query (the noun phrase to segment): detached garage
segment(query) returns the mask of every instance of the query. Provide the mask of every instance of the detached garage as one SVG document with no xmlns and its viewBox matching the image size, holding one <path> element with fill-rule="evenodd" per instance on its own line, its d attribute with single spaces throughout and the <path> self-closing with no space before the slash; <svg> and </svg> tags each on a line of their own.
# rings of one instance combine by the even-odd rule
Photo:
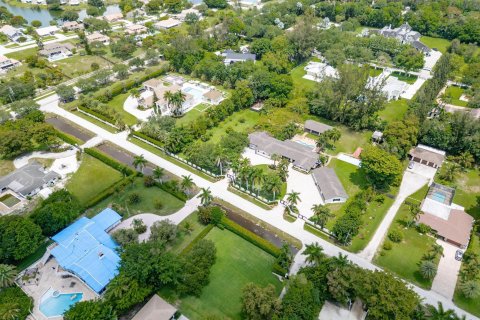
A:
<svg viewBox="0 0 480 320">
<path fill-rule="evenodd" d="M 348 198 L 348 196 L 342 185 L 335 172 L 332 168 L 322 167 L 314 170 L 313 169 L 312 176 L 325 203 L 341 203 L 345 202 Z"/>
<path fill-rule="evenodd" d="M 445 151 L 440 150 L 427 146 L 419 144 L 416 148 L 412 149 L 409 153 L 411 160 L 433 168 L 439 168 L 443 163 L 445 159 L 446 155 Z"/>
</svg>

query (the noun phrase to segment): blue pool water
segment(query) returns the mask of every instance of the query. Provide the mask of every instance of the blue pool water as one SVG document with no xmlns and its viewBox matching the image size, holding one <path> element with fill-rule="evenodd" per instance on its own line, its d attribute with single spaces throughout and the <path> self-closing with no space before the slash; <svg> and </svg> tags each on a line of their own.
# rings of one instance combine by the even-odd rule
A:
<svg viewBox="0 0 480 320">
<path fill-rule="evenodd" d="M 446 197 L 446 195 L 440 192 L 434 192 L 432 195 L 432 199 L 434 199 L 436 201 L 443 203 L 445 203 Z"/>
<path fill-rule="evenodd" d="M 202 90 L 192 86 L 190 86 L 183 88 L 182 92 L 192 95 L 196 101 L 201 101 L 204 93 Z"/>
<path fill-rule="evenodd" d="M 47 317 L 51 317 L 60 316 L 64 314 L 71 306 L 82 299 L 83 293 L 72 293 L 70 294 L 60 294 L 56 297 L 50 296 L 43 301 L 41 303 L 39 307 L 40 311 Z"/>
</svg>

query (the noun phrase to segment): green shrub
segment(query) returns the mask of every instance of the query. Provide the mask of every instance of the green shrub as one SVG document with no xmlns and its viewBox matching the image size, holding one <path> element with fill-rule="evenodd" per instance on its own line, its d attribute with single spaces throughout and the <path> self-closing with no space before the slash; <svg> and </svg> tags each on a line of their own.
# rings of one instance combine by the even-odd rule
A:
<svg viewBox="0 0 480 320">
<path fill-rule="evenodd" d="M 86 107 L 78 105 L 77 107 L 78 109 L 102 120 L 115 126 L 116 125 L 116 121 L 113 119 L 106 116 L 105 115 Z"/>
<path fill-rule="evenodd" d="M 135 171 L 128 167 L 120 163 L 114 159 L 104 154 L 103 153 L 91 148 L 85 148 L 84 151 L 85 153 L 90 155 L 103 162 L 109 166 L 119 171 L 125 175 L 131 176 L 130 175 L 135 175 Z"/>
<path fill-rule="evenodd" d="M 392 242 L 388 241 L 385 241 L 383 245 L 383 249 L 386 250 L 391 250 L 393 246 Z"/>
<path fill-rule="evenodd" d="M 137 204 L 141 202 L 141 198 L 139 194 L 135 192 L 136 193 L 131 193 L 128 198 L 128 202 L 133 205 Z"/>
<path fill-rule="evenodd" d="M 430 233 L 431 232 L 431 228 L 427 225 L 422 223 L 419 223 L 416 227 L 416 229 L 419 233 L 426 234 Z"/>
<path fill-rule="evenodd" d="M 163 202 L 162 204 L 161 200 L 157 200 L 159 199 L 155 200 L 154 205 L 155 209 L 160 210 L 163 208 Z"/>
<path fill-rule="evenodd" d="M 402 241 L 403 239 L 403 233 L 400 231 L 395 229 L 395 230 L 390 231 L 388 234 L 388 238 L 393 242 L 398 243 Z"/>
<path fill-rule="evenodd" d="M 155 185 L 155 181 L 152 176 L 144 176 L 144 186 L 148 188 L 149 188 Z"/>
<path fill-rule="evenodd" d="M 250 231 L 244 228 L 233 221 L 223 216 L 222 223 L 226 229 L 234 233 L 258 247 L 277 258 L 281 254 L 281 250 L 273 244 Z"/>
<path fill-rule="evenodd" d="M 147 227 L 144 223 L 143 220 L 139 219 L 134 219 L 132 223 L 133 228 L 136 233 L 138 234 L 142 234 L 147 231 Z"/>
<path fill-rule="evenodd" d="M 119 190 L 120 190 L 128 184 L 132 183 L 133 179 L 135 176 L 133 174 L 132 176 L 126 177 L 106 189 L 98 194 L 97 196 L 92 199 L 85 205 L 85 209 L 87 209 L 93 207 L 93 206 L 107 198 Z M 121 213 L 120 211 L 116 210 L 117 212 Z"/>
<path fill-rule="evenodd" d="M 279 264 L 275 263 L 272 267 L 272 272 L 283 277 L 288 273 L 288 270 L 285 269 L 280 266 Z"/>
<path fill-rule="evenodd" d="M 153 144 L 158 147 L 163 149 L 163 144 L 159 141 L 141 132 L 131 130 L 131 136 L 143 139 Z"/>
<path fill-rule="evenodd" d="M 57 130 L 55 130 L 56 136 L 60 139 L 67 143 L 72 145 L 76 145 L 81 144 L 81 141 L 75 137 L 72 136 L 64 133 Z"/>
</svg>

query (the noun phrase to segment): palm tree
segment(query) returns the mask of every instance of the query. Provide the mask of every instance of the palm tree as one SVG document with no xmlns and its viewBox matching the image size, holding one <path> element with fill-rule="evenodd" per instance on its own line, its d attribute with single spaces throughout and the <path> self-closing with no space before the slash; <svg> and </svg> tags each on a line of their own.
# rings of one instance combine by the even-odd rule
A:
<svg viewBox="0 0 480 320">
<path fill-rule="evenodd" d="M 420 272 L 422 276 L 426 279 L 433 279 L 435 276 L 437 272 L 437 268 L 435 263 L 429 260 L 425 260 L 421 262 L 420 267 Z"/>
<path fill-rule="evenodd" d="M 17 276 L 17 272 L 15 266 L 11 265 L 4 264 L 0 264 L 0 288 L 3 288 L 8 287 L 13 285 L 16 277 Z"/>
<path fill-rule="evenodd" d="M 418 217 L 421 211 L 419 205 L 415 204 L 411 204 L 409 207 L 409 211 L 412 218 L 412 220 L 408 223 L 408 227 L 409 227 L 418 220 Z"/>
<path fill-rule="evenodd" d="M 176 91 L 178 92 L 172 94 L 170 101 L 171 109 L 172 107 L 172 112 L 174 116 L 181 116 L 183 112 L 182 108 L 186 98 L 185 94 L 180 91 Z"/>
<path fill-rule="evenodd" d="M 2 304 L 2 312 L 0 315 L 0 319 L 10 320 L 14 320 L 19 319 L 20 311 L 21 311 L 18 303 L 12 302 L 8 303 Z"/>
<path fill-rule="evenodd" d="M 276 162 L 281 160 L 281 156 L 277 154 L 272 154 L 271 156 L 271 160 L 275 161 L 274 162 L 274 167 L 276 167 Z"/>
<path fill-rule="evenodd" d="M 321 260 L 326 256 L 323 252 L 323 248 L 316 242 L 315 243 L 306 245 L 306 248 L 302 254 L 307 256 L 306 259 L 307 263 L 319 264 Z"/>
<path fill-rule="evenodd" d="M 431 251 L 436 255 L 434 256 L 441 255 L 443 258 L 444 254 L 443 256 L 443 250 L 444 250 L 442 246 L 438 244 L 434 243 L 431 249 Z"/>
<path fill-rule="evenodd" d="M 162 178 L 164 174 L 164 169 L 160 167 L 157 166 L 153 171 L 153 175 L 154 179 L 158 180 L 161 184 L 162 181 Z"/>
<path fill-rule="evenodd" d="M 220 175 L 223 175 L 223 166 L 225 163 L 227 159 L 222 149 L 222 152 L 219 153 L 216 158 L 215 161 L 216 166 L 220 169 Z"/>
<path fill-rule="evenodd" d="M 448 320 L 455 319 L 456 315 L 454 311 L 449 309 L 445 311 L 441 302 L 438 302 L 438 309 L 431 305 L 427 305 L 427 315 L 428 313 L 427 319 L 438 320 Z"/>
<path fill-rule="evenodd" d="M 147 160 L 144 158 L 143 154 L 142 154 L 138 156 L 134 156 L 133 165 L 136 169 L 140 168 L 140 170 L 143 174 L 143 170 L 146 164 L 147 164 Z"/>
<path fill-rule="evenodd" d="M 200 193 L 199 198 L 201 198 L 201 202 L 204 207 L 205 205 L 205 207 L 209 205 L 213 199 L 212 192 L 211 194 L 210 188 L 202 188 L 201 191 L 201 195 Z"/>
<path fill-rule="evenodd" d="M 299 198 L 300 193 L 292 190 L 291 192 L 287 194 L 288 207 L 290 210 L 291 211 L 296 211 L 296 206 L 299 201 L 301 201 L 300 196 Z"/>
<path fill-rule="evenodd" d="M 173 97 L 173 93 L 171 91 L 167 91 L 165 92 L 163 97 L 166 102 L 167 106 L 168 109 L 172 109 L 171 108 Z"/>
<path fill-rule="evenodd" d="M 314 216 L 313 216 L 309 219 L 316 224 L 317 224 L 323 229 L 328 220 L 334 216 L 331 212 L 329 208 L 325 206 L 320 204 L 317 204 L 312 206 L 312 211 L 314 212 Z"/>
<path fill-rule="evenodd" d="M 186 175 L 182 176 L 181 186 L 182 188 L 185 192 L 189 192 L 189 191 L 193 186 L 194 185 L 193 180 L 191 177 L 191 175 L 185 176 Z"/>
<path fill-rule="evenodd" d="M 257 172 L 257 173 L 254 178 L 253 183 L 254 188 L 257 190 L 257 195 L 258 197 L 261 188 L 265 180 L 265 176 L 262 169 L 258 168 L 259 169 Z"/>
<path fill-rule="evenodd" d="M 346 254 L 339 253 L 338 257 L 332 257 L 332 262 L 331 262 L 335 267 L 335 269 L 343 268 L 350 264 L 351 263 Z"/>
<path fill-rule="evenodd" d="M 460 288 L 464 296 L 468 299 L 472 299 L 477 298 L 480 294 L 480 287 L 478 283 L 474 280 L 470 280 L 466 281 L 462 281 L 460 284 Z"/>
</svg>

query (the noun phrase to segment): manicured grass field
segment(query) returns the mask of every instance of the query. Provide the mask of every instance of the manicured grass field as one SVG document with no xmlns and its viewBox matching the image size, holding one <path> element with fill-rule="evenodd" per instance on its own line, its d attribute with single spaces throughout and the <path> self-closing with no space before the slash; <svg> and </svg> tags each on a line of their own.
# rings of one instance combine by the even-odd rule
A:
<svg viewBox="0 0 480 320">
<path fill-rule="evenodd" d="M 37 46 L 33 48 L 31 48 L 7 54 L 5 56 L 21 61 L 30 56 L 35 55 L 37 54 L 38 50 Z"/>
<path fill-rule="evenodd" d="M 206 227 L 206 226 L 202 224 L 198 221 L 198 217 L 197 213 L 193 213 L 190 215 L 179 224 L 179 231 L 176 238 L 171 246 L 170 250 L 176 253 L 179 253 L 199 235 Z M 185 228 L 186 224 L 190 225 L 191 231 L 186 231 Z"/>
<path fill-rule="evenodd" d="M 477 170 L 470 170 L 465 173 L 461 173 L 456 180 L 456 190 L 453 202 L 462 206 L 465 208 L 466 212 L 473 216 L 476 219 L 480 219 L 480 172 L 477 168 Z"/>
<path fill-rule="evenodd" d="M 214 242 L 217 250 L 217 257 L 216 262 L 212 268 L 210 276 L 210 283 L 204 288 L 200 297 L 188 297 L 182 300 L 179 310 L 192 320 L 199 319 L 205 319 L 210 316 L 216 316 L 220 319 L 228 318 L 231 319 L 241 319 L 241 303 L 242 289 L 247 283 L 252 282 L 262 286 L 273 284 L 279 294 L 281 289 L 281 284 L 276 277 L 272 274 L 271 269 L 275 258 L 247 241 L 229 231 L 214 228 L 205 238 Z"/>
<path fill-rule="evenodd" d="M 432 281 L 424 279 L 419 272 L 419 263 L 421 262 L 423 255 L 427 253 L 435 242 L 434 238 L 430 236 L 420 234 L 414 227 L 405 229 L 405 222 L 409 217 L 409 206 L 404 203 L 400 208 L 392 225 L 389 230 L 395 229 L 403 231 L 404 239 L 401 243 L 393 243 L 393 248 L 390 250 L 380 250 L 374 260 L 376 264 L 390 271 L 399 276 L 427 289 L 431 287 Z M 428 189 L 426 185 L 406 200 L 413 203 L 422 201 Z"/>
<path fill-rule="evenodd" d="M 407 75 L 396 71 L 394 72 L 392 72 L 391 76 L 395 77 L 399 80 L 407 83 L 411 85 L 412 84 L 417 80 L 417 76 L 407 74 Z"/>
<path fill-rule="evenodd" d="M 358 193 L 361 189 L 366 188 L 367 184 L 364 176 L 357 166 L 348 163 L 337 159 L 332 159 L 328 166 L 334 169 L 346 192 L 351 197 Z"/>
<path fill-rule="evenodd" d="M 219 142 L 222 138 L 228 131 L 233 130 L 240 132 L 248 132 L 253 129 L 253 128 L 258 121 L 260 114 L 256 112 L 249 109 L 245 109 L 235 113 L 227 118 L 223 121 L 216 127 L 206 132 L 211 135 L 210 141 L 215 142 Z"/>
<path fill-rule="evenodd" d="M 372 77 L 376 77 L 380 75 L 383 71 L 383 69 L 379 68 L 370 67 L 369 70 L 369 76 Z"/>
<path fill-rule="evenodd" d="M 142 178 L 136 178 L 133 183 L 127 186 L 119 192 L 109 197 L 95 206 L 89 214 L 93 215 L 107 207 L 115 204 L 123 214 L 124 218 L 142 213 L 151 213 L 159 215 L 169 215 L 178 211 L 184 206 L 184 202 L 173 196 L 169 193 L 155 186 L 148 188 L 144 186 Z M 134 193 L 138 194 L 140 198 L 140 202 L 135 204 L 130 203 L 129 198 Z M 162 207 L 157 207 L 157 202 L 161 203 Z"/>
<path fill-rule="evenodd" d="M 402 99 L 398 100 L 393 100 L 389 102 L 386 106 L 384 110 L 383 110 L 378 113 L 380 117 L 384 120 L 388 122 L 390 122 L 402 119 L 406 113 L 408 109 L 408 100 Z"/>
<path fill-rule="evenodd" d="M 466 101 L 460 100 L 460 98 L 464 92 L 464 89 L 461 88 L 456 86 L 450 86 L 446 89 L 445 93 L 445 97 L 449 97 L 445 99 L 444 99 L 446 103 L 449 103 L 458 106 L 466 107 L 469 103 Z"/>
<path fill-rule="evenodd" d="M 12 172 L 15 168 L 13 164 L 13 161 L 7 160 L 0 160 L 0 176 L 4 176 Z"/>
<path fill-rule="evenodd" d="M 305 79 L 302 77 L 307 73 L 304 69 L 308 62 L 307 62 L 298 66 L 291 71 L 291 75 L 294 87 L 294 94 L 295 96 L 302 95 L 302 92 L 312 89 L 317 85 L 317 82 L 311 80 Z"/>
<path fill-rule="evenodd" d="M 131 114 L 125 111 L 123 107 L 125 101 L 128 97 L 131 94 L 127 92 L 127 93 L 116 95 L 112 100 L 107 103 L 107 105 L 113 108 L 121 117 L 124 122 L 129 126 L 134 125 L 137 123 L 137 118 Z"/>
<path fill-rule="evenodd" d="M 92 63 L 97 63 L 101 69 L 110 64 L 106 61 L 98 56 L 91 56 L 87 55 L 83 56 L 78 55 L 74 55 L 74 56 L 64 59 L 53 62 L 55 64 L 61 67 L 63 73 L 70 77 L 76 77 L 83 74 L 89 73 L 93 71 L 91 68 Z"/>
<path fill-rule="evenodd" d="M 441 52 L 441 53 L 445 53 L 450 45 L 450 41 L 442 38 L 436 38 L 425 36 L 420 37 L 420 41 L 429 47 L 433 49 L 434 48 Z"/>
<path fill-rule="evenodd" d="M 100 161 L 84 153 L 80 168 L 72 176 L 66 186 L 66 187 L 83 205 L 96 196 L 102 191 L 121 179 L 122 179 L 122 174 L 116 170 Z"/>
<path fill-rule="evenodd" d="M 176 120 L 176 124 L 177 126 L 186 125 L 193 121 L 194 121 L 198 118 L 207 116 L 205 112 L 206 109 L 209 109 L 205 108 L 205 104 L 201 104 L 189 111 L 184 115 Z"/>
<path fill-rule="evenodd" d="M 468 299 L 464 297 L 460 290 L 458 286 L 459 284 L 459 280 L 457 283 L 457 287 L 454 294 L 454 301 L 456 305 L 478 317 L 480 317 L 480 304 L 478 298 L 474 299 Z M 468 250 L 475 252 L 480 256 L 480 238 L 478 235 L 474 235 L 469 246 Z M 478 280 L 480 286 L 480 279 L 479 281 Z"/>
</svg>

